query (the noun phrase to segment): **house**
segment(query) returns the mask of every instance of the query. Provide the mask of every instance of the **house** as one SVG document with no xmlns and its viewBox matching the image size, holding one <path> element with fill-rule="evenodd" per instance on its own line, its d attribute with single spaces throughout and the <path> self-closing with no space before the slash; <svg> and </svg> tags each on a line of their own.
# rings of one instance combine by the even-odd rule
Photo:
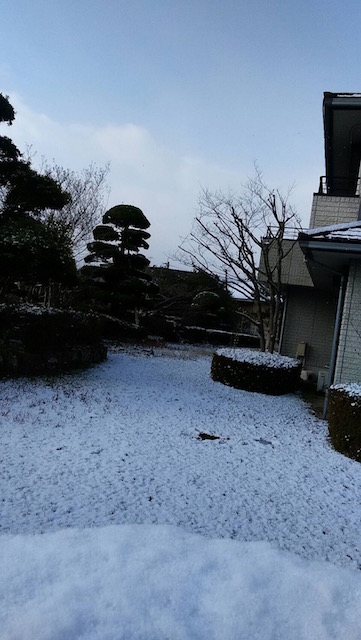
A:
<svg viewBox="0 0 361 640">
<path fill-rule="evenodd" d="M 361 94 L 324 93 L 323 105 L 326 175 L 320 178 L 318 191 L 314 194 L 309 229 L 299 234 L 298 239 L 285 261 L 282 271 L 285 299 L 280 340 L 280 353 L 302 359 L 304 379 L 317 380 L 319 390 L 336 383 L 361 382 L 361 216 L 360 203 L 361 139 Z"/>
</svg>

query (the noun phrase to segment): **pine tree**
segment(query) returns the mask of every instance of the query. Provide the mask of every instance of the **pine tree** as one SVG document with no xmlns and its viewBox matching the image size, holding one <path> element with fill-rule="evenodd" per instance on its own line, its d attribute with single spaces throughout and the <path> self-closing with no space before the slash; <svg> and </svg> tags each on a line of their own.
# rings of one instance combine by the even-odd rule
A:
<svg viewBox="0 0 361 640">
<path fill-rule="evenodd" d="M 93 231 L 94 241 L 89 243 L 87 247 L 90 253 L 85 258 L 86 265 L 82 269 L 82 275 L 98 289 L 97 301 L 102 310 L 107 310 L 117 317 L 125 317 L 130 312 L 134 314 L 135 324 L 139 323 L 139 311 L 147 306 L 149 299 L 158 288 L 151 282 L 151 277 L 145 270 L 149 265 L 149 261 L 139 250 L 146 250 L 150 247 L 147 241 L 151 236 L 146 230 L 151 225 L 143 212 L 137 207 L 130 205 L 118 205 L 108 210 L 103 216 L 102 225 L 98 225 Z"/>
</svg>

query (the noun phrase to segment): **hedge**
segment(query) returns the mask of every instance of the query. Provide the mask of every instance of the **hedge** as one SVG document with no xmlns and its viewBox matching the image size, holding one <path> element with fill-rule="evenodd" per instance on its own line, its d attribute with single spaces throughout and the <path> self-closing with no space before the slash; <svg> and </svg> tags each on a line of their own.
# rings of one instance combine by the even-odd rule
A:
<svg viewBox="0 0 361 640">
<path fill-rule="evenodd" d="M 85 314 L 69 310 L 48 309 L 25 304 L 9 305 L 0 305 L 0 375 L 30 375 L 54 372 L 65 369 L 85 366 L 104 360 L 106 356 L 106 349 L 101 340 L 101 324 L 98 318 L 90 314 Z"/>
<path fill-rule="evenodd" d="M 353 385 L 339 385 L 331 386 L 328 391 L 328 404 L 327 417 L 328 425 L 331 441 L 335 449 L 341 453 L 360 462 L 361 462 L 361 385 L 351 384 Z"/>
<path fill-rule="evenodd" d="M 301 363 L 294 359 L 273 354 L 263 353 L 255 350 L 245 349 L 220 349 L 213 356 L 211 368 L 211 376 L 213 380 L 243 390 L 274 395 L 279 395 L 294 392 L 299 387 Z"/>
</svg>

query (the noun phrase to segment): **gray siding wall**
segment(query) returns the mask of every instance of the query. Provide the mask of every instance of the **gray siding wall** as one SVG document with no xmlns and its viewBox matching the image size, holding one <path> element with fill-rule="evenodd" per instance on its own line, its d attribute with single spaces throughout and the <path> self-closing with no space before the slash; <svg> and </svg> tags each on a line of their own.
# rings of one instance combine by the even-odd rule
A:
<svg viewBox="0 0 361 640">
<path fill-rule="evenodd" d="M 313 287 L 313 284 L 307 268 L 304 255 L 298 243 L 285 240 L 285 245 L 286 247 L 285 252 L 289 251 L 288 253 L 282 262 L 282 283 L 286 285 L 295 285 Z"/>
<path fill-rule="evenodd" d="M 342 197 L 314 194 L 313 199 L 310 221 L 310 228 L 314 228 L 345 223 L 358 220 L 360 204 L 360 197 Z"/>
<path fill-rule="evenodd" d="M 346 292 L 342 320 L 335 372 L 334 383 L 361 382 L 361 263 L 351 265 L 349 275 Z"/>
<path fill-rule="evenodd" d="M 288 291 L 286 317 L 281 348 L 281 353 L 295 358 L 298 343 L 307 342 L 306 358 L 303 366 L 315 372 L 328 368 L 331 354 L 334 322 L 337 304 L 336 296 L 313 288 L 290 287 Z"/>
<path fill-rule="evenodd" d="M 297 241 L 285 239 L 283 242 L 284 257 L 281 264 L 281 277 L 283 285 L 296 285 L 313 287 L 313 284 L 307 268 L 304 255 Z M 270 265 L 274 268 L 277 262 L 278 256 L 278 249 L 276 243 L 273 243 L 269 249 L 269 259 Z M 261 281 L 265 279 L 263 274 L 264 266 L 264 256 L 262 252 L 260 260 L 260 273 L 259 278 Z"/>
</svg>

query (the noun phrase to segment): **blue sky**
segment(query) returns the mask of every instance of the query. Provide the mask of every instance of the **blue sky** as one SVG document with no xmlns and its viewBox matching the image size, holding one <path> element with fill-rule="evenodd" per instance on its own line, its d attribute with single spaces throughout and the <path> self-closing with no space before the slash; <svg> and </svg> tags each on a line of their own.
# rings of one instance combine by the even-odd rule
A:
<svg viewBox="0 0 361 640">
<path fill-rule="evenodd" d="M 197 208 L 199 188 L 239 190 L 253 171 L 254 162 L 259 165 L 268 184 L 285 190 L 294 184 L 291 198 L 306 225 L 309 218 L 312 195 L 324 170 L 322 118 L 323 91 L 361 91 L 358 52 L 361 5 L 357 0 L 333 1 L 247 0 L 131 0 L 19 0 L 2 4 L 0 31 L 0 91 L 9 94 L 18 114 L 12 129 L 1 132 L 12 137 L 21 149 L 30 143 L 37 163 L 43 155 L 71 169 L 81 169 L 91 162 L 111 164 L 109 207 L 122 201 L 140 205 L 152 223 L 150 257 L 155 264 L 163 264 L 179 244 L 179 237 L 188 233 Z"/>
</svg>

